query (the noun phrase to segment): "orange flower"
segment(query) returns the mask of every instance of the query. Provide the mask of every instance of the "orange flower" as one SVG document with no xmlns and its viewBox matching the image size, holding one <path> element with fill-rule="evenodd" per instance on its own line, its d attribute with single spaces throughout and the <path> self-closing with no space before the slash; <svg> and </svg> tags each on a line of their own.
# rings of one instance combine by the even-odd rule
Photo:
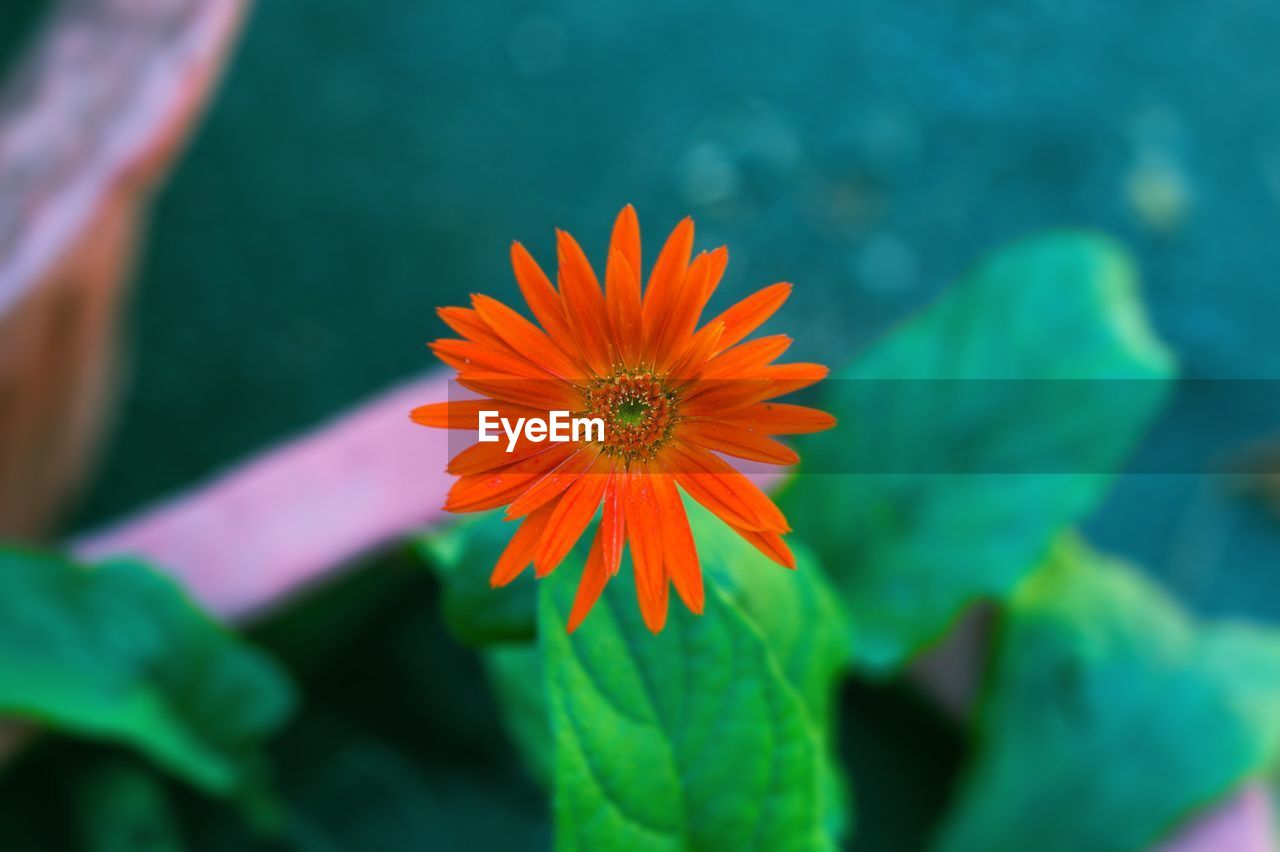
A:
<svg viewBox="0 0 1280 852">
<path fill-rule="evenodd" d="M 491 574 L 494 587 L 507 584 L 532 563 L 539 578 L 552 572 L 604 506 L 569 620 L 570 632 L 579 625 L 619 567 L 625 541 L 630 543 L 640 608 L 648 629 L 658 632 L 666 622 L 669 582 L 692 612 L 703 612 L 704 592 L 697 552 L 679 490 L 703 505 L 774 561 L 794 569 L 794 558 L 781 536 L 791 529 L 773 501 L 720 455 L 784 465 L 798 461 L 795 452 L 771 436 L 825 430 L 836 423 L 825 411 L 767 401 L 822 380 L 828 369 L 809 363 L 773 364 L 792 342 L 782 334 L 741 342 L 782 306 L 792 285 L 777 283 L 742 300 L 699 328 L 698 321 L 727 264 L 725 247 L 691 258 L 694 228 L 690 218 L 679 223 L 660 252 L 642 293 L 640 232 L 634 209 L 627 205 L 614 223 L 603 289 L 578 243 L 567 233 L 557 230 L 558 291 L 519 242 L 512 245 L 512 260 L 519 287 L 540 327 L 493 298 L 473 294 L 471 308 L 441 308 L 440 317 L 463 338 L 436 340 L 431 349 L 458 372 L 458 383 L 484 398 L 415 408 L 411 419 L 425 426 L 477 430 L 481 411 L 497 411 L 502 418 L 540 417 L 555 409 L 604 420 L 604 441 L 544 442 L 523 435 L 514 442 L 477 443 L 454 456 L 447 470 L 458 476 L 444 508 L 462 513 L 507 506 L 507 519 L 524 518 Z"/>
</svg>

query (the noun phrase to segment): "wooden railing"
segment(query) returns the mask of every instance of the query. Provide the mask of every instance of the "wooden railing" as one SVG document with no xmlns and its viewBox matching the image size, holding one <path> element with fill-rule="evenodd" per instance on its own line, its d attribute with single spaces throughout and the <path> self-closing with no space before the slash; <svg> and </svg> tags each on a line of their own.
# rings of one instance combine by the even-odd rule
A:
<svg viewBox="0 0 1280 852">
<path fill-rule="evenodd" d="M 118 314 L 134 250 L 152 190 L 162 180 L 207 99 L 245 11 L 245 0 L 70 0 L 56 7 L 0 93 L 0 536 L 38 537 L 47 533 L 60 508 L 85 475 L 111 396 Z"/>
</svg>

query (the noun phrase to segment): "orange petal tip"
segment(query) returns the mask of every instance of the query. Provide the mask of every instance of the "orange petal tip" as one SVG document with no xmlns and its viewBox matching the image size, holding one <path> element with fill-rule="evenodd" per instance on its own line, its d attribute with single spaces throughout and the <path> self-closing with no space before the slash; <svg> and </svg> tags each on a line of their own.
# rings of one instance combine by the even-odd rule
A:
<svg viewBox="0 0 1280 852">
<path fill-rule="evenodd" d="M 652 621 L 648 618 L 644 619 L 646 628 L 654 635 L 660 634 L 665 625 L 665 616 L 662 620 Z"/>
<path fill-rule="evenodd" d="M 409 419 L 416 424 L 433 428 L 442 428 L 448 426 L 448 412 L 441 413 L 441 407 L 437 402 L 413 408 L 409 413 Z"/>
</svg>

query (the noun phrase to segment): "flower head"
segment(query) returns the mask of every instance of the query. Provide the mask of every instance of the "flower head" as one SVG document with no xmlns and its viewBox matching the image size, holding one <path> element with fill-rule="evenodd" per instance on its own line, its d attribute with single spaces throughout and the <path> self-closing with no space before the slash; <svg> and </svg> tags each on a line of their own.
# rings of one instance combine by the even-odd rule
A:
<svg viewBox="0 0 1280 852">
<path fill-rule="evenodd" d="M 640 608 L 647 626 L 656 633 L 665 623 L 670 585 L 695 614 L 703 611 L 704 593 L 697 551 L 680 492 L 701 503 L 772 560 L 794 569 L 794 558 L 781 536 L 791 529 L 773 501 L 721 456 L 785 465 L 798 461 L 797 454 L 772 436 L 831 429 L 835 419 L 820 410 L 768 401 L 822 380 L 828 369 L 809 363 L 775 364 L 792 341 L 781 334 L 743 342 L 782 305 L 792 288 L 784 282 L 761 289 L 699 327 L 700 318 L 726 267 L 726 248 L 692 256 L 694 224 L 686 217 L 667 239 L 642 290 L 640 233 L 635 212 L 629 205 L 618 215 L 612 235 L 603 288 L 580 246 L 565 232 L 557 231 L 558 289 L 518 242 L 511 247 L 515 277 L 537 325 L 495 299 L 473 294 L 471 308 L 442 308 L 439 315 L 461 338 L 433 342 L 434 353 L 458 372 L 458 383 L 482 398 L 425 405 L 411 413 L 415 422 L 434 427 L 477 430 L 482 412 L 493 411 L 513 421 L 564 411 L 603 422 L 603 431 L 577 441 L 545 442 L 522 435 L 511 443 L 477 443 L 454 456 L 447 469 L 458 477 L 444 508 L 463 513 L 507 506 L 507 519 L 523 519 L 492 573 L 492 585 L 505 585 L 532 563 L 539 578 L 553 571 L 603 509 L 568 623 L 575 630 L 619 567 L 625 545 L 630 546 Z"/>
</svg>

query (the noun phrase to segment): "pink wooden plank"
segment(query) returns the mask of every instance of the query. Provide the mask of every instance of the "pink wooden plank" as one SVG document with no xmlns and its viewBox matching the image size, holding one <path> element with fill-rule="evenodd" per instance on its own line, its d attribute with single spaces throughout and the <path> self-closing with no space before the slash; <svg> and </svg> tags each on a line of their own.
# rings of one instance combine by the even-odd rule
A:
<svg viewBox="0 0 1280 852">
<path fill-rule="evenodd" d="M 453 479 L 443 472 L 448 458 L 448 432 L 414 425 L 407 416 L 414 406 L 447 399 L 448 380 L 436 375 L 406 383 L 310 434 L 264 453 L 207 484 L 73 543 L 76 554 L 90 560 L 117 555 L 139 555 L 173 573 L 211 612 L 236 620 L 275 604 L 381 544 L 443 519 L 442 502 Z"/>
</svg>

